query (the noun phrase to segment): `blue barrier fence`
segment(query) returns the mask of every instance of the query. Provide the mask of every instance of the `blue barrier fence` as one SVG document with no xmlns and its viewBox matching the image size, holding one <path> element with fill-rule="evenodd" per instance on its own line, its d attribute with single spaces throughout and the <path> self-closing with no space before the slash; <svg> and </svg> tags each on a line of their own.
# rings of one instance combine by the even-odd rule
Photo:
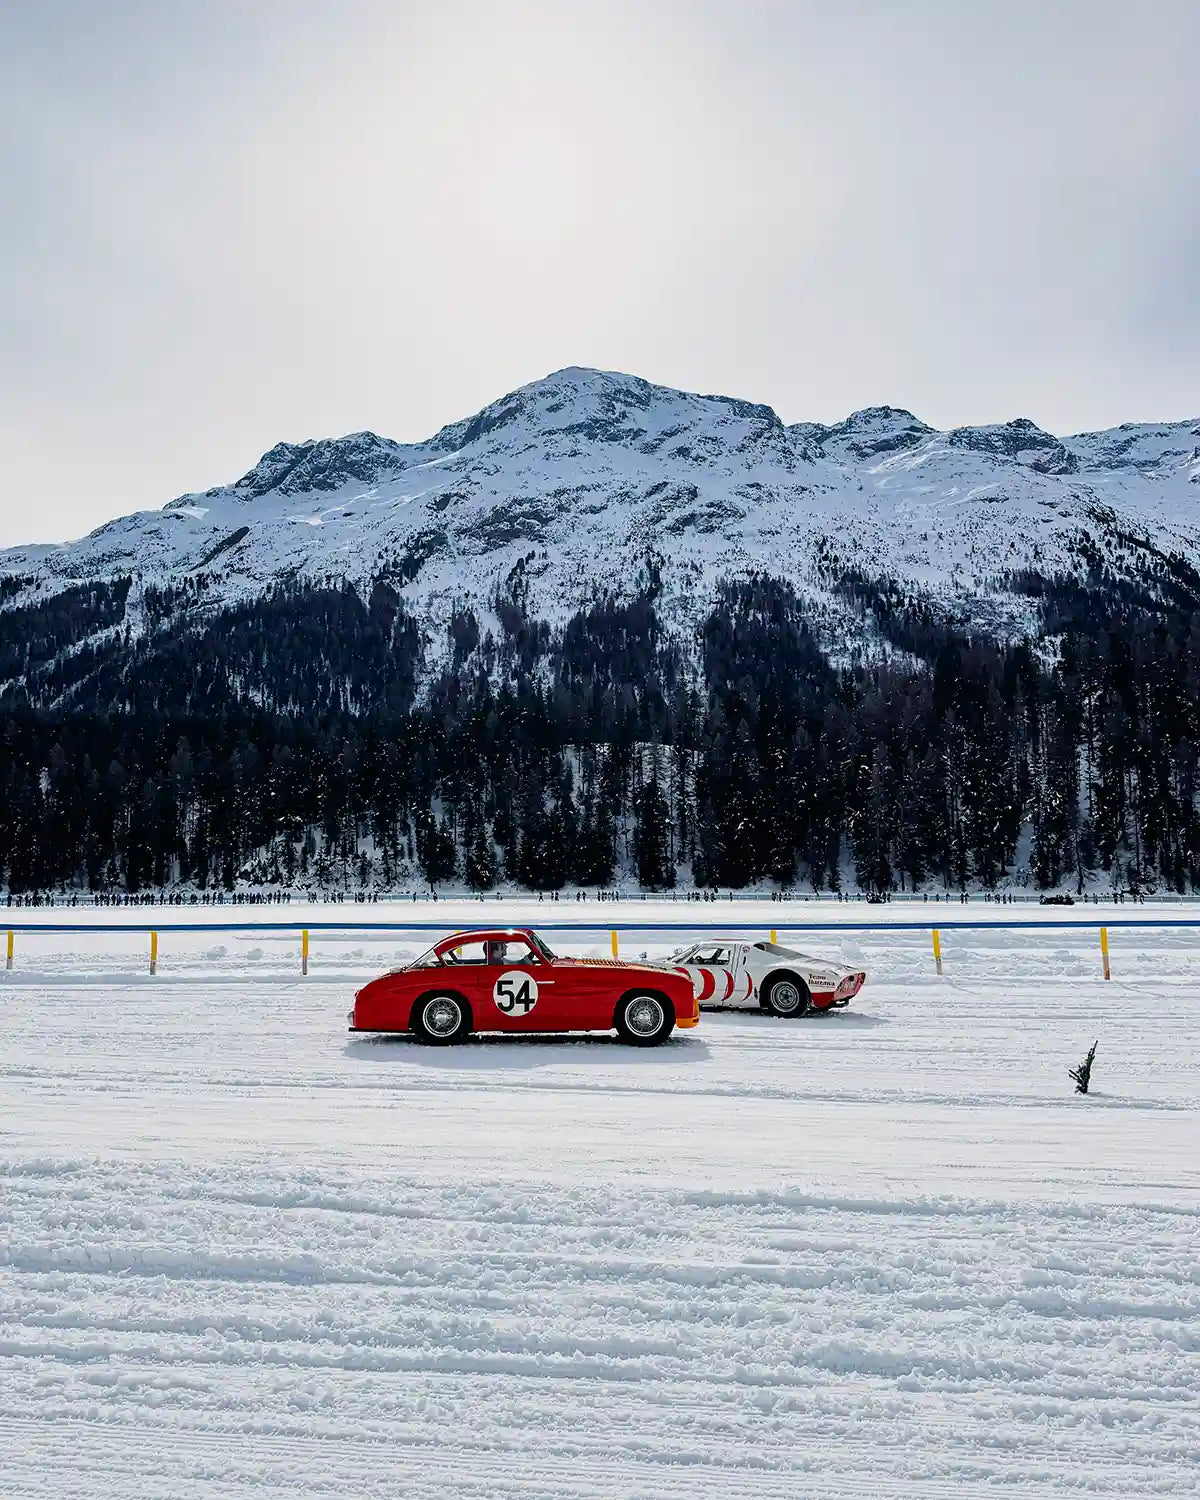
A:
<svg viewBox="0 0 1200 1500">
<path fill-rule="evenodd" d="M 150 936 L 149 973 L 157 974 L 159 934 L 239 933 L 248 934 L 290 934 L 301 939 L 301 973 L 307 975 L 311 933 L 353 934 L 374 933 L 395 935 L 480 930 L 518 930 L 525 925 L 556 933 L 609 934 L 614 958 L 619 956 L 619 935 L 669 933 L 699 937 L 717 930 L 724 934 L 761 934 L 768 929 L 773 942 L 777 933 L 838 932 L 922 932 L 931 934 L 933 959 L 938 977 L 944 975 L 940 933 L 948 931 L 1073 931 L 1098 933 L 1104 980 L 1111 979 L 1108 929 L 1163 929 L 1200 927 L 1200 917 L 1108 917 L 1101 923 L 1074 918 L 1016 919 L 976 919 L 948 918 L 932 921 L 793 921 L 773 913 L 772 923 L 716 923 L 700 921 L 616 922 L 581 919 L 544 921 L 533 924 L 507 923 L 475 924 L 474 928 L 450 928 L 448 922 L 423 919 L 404 921 L 346 921 L 138 922 L 11 922 L 7 929 L 6 971 L 14 968 L 15 935 L 141 934 Z"/>
<path fill-rule="evenodd" d="M 872 932 L 905 931 L 1077 929 L 1094 932 L 1103 928 L 1200 928 L 1200 918 L 1141 918 L 1105 917 L 1103 921 L 1062 919 L 1026 920 L 981 920 L 941 919 L 925 921 L 795 921 L 775 916 L 760 922 L 657 921 L 653 922 L 587 921 L 478 922 L 467 928 L 456 928 L 448 921 L 308 921 L 301 919 L 284 922 L 184 922 L 154 921 L 116 923 L 0 922 L 0 929 L 20 933 L 88 934 L 93 933 L 224 933 L 377 932 L 403 933 L 533 929 L 537 931 L 596 933 L 650 933 L 663 932 L 736 934 L 781 931 Z"/>
</svg>

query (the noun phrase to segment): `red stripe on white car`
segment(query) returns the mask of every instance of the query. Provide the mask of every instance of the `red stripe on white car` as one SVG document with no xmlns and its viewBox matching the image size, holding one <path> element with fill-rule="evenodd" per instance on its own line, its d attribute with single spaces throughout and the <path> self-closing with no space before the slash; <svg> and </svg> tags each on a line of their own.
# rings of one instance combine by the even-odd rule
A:
<svg viewBox="0 0 1200 1500">
<path fill-rule="evenodd" d="M 712 970 L 705 968 L 699 968 L 700 988 L 697 996 L 698 1000 L 703 1001 L 713 996 L 716 985 L 716 977 Z"/>
</svg>

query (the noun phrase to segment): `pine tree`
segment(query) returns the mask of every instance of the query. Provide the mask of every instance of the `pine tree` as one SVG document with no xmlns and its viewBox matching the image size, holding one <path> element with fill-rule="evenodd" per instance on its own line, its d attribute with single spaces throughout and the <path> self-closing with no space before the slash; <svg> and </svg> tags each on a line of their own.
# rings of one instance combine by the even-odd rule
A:
<svg viewBox="0 0 1200 1500">
<path fill-rule="evenodd" d="M 449 824 L 445 818 L 439 823 L 430 811 L 426 810 L 418 817 L 417 838 L 417 856 L 424 878 L 431 888 L 454 877 L 457 867 L 456 846 Z"/>
<path fill-rule="evenodd" d="M 650 779 L 638 794 L 635 800 L 634 858 L 639 883 L 644 889 L 657 890 L 673 888 L 676 882 L 676 869 L 670 854 L 670 810 L 660 787 L 656 766 Z"/>
<path fill-rule="evenodd" d="M 483 818 L 477 815 L 473 819 L 464 859 L 464 878 L 469 889 L 475 892 L 492 890 L 498 881 L 494 846 L 491 835 Z"/>
</svg>

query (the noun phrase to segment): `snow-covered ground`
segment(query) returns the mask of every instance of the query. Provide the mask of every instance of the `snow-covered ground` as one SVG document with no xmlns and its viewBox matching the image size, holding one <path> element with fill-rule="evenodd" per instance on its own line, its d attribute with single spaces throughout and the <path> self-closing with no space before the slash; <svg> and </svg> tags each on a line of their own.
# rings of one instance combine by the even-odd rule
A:
<svg viewBox="0 0 1200 1500">
<path fill-rule="evenodd" d="M 788 1497 L 851 1495 L 1191 1496 L 1200 1467 L 1200 1046 L 1200 930 L 1112 932 L 1113 982 L 1102 981 L 1095 924 L 1081 931 L 947 933 L 939 982 L 924 932 L 843 933 L 820 942 L 869 968 L 869 985 L 848 1012 L 790 1023 L 755 1014 L 719 1013 L 657 1052 L 634 1053 L 607 1039 L 484 1041 L 449 1051 L 347 1037 L 344 1016 L 357 981 L 427 944 L 427 937 L 314 934 L 309 978 L 300 979 L 295 934 L 164 934 L 152 979 L 143 935 L 22 935 L 0 993 L 0 1495 L 18 1497 L 509 1497 Z M 1099 1038 L 1093 1095 L 1074 1096 L 1066 1073 Z M 743 914 L 713 905 L 665 914 L 719 927 Z M 556 937 L 564 951 L 608 951 L 599 934 Z M 622 952 L 666 953 L 665 938 L 625 936 Z M 318 908 L 311 917 L 377 918 L 387 911 Z M 603 921 L 642 918 L 642 903 L 595 913 Z M 490 902 L 487 914 L 531 919 L 530 907 Z M 295 920 L 305 913 L 264 909 L 223 915 Z"/>
</svg>

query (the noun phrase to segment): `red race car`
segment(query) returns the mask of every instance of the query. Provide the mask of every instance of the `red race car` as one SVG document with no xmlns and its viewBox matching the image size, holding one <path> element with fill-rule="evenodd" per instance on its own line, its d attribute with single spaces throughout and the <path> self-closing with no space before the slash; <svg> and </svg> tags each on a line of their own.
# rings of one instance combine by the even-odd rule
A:
<svg viewBox="0 0 1200 1500">
<path fill-rule="evenodd" d="M 349 1020 L 353 1032 L 409 1032 L 426 1043 L 444 1045 L 462 1041 L 473 1032 L 535 1032 L 616 1031 L 623 1041 L 639 1046 L 654 1046 L 666 1041 L 674 1027 L 690 1028 L 698 1025 L 699 1011 L 690 975 L 652 964 L 557 957 L 532 930 L 511 928 L 453 933 L 403 969 L 377 977 L 357 992 Z"/>
</svg>

